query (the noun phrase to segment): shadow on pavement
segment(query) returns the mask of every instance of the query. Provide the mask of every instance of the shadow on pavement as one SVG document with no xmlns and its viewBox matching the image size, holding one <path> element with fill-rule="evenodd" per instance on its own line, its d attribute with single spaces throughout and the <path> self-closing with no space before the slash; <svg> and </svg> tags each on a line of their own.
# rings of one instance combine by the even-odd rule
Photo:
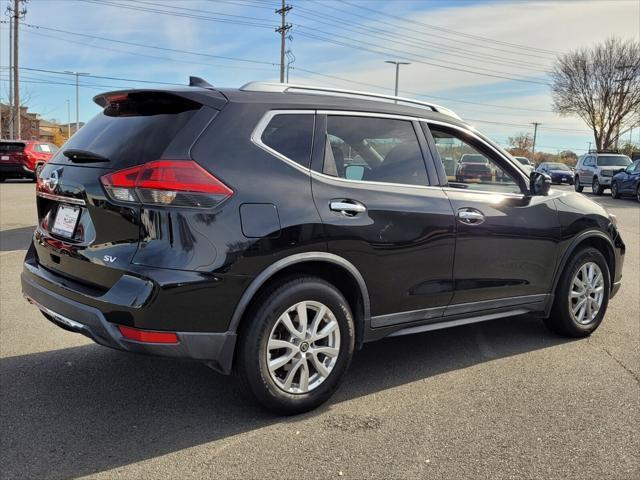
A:
<svg viewBox="0 0 640 480">
<path fill-rule="evenodd" d="M 28 249 L 30 241 L 33 235 L 36 225 L 0 231 L 0 252 L 19 250 L 24 250 Z"/>
<path fill-rule="evenodd" d="M 392 338 L 368 345 L 356 355 L 343 385 L 327 406 L 301 417 L 279 418 L 263 410 L 238 388 L 232 378 L 215 374 L 203 365 L 134 355 L 92 345 L 0 359 L 0 462 L 3 478 L 77 477 L 129 464 L 263 427 L 278 422 L 297 422 L 326 411 L 332 403 L 353 399 L 404 384 L 492 360 L 558 345 L 565 341 L 547 332 L 540 320 L 526 317 L 517 317 L 419 335 Z"/>
</svg>

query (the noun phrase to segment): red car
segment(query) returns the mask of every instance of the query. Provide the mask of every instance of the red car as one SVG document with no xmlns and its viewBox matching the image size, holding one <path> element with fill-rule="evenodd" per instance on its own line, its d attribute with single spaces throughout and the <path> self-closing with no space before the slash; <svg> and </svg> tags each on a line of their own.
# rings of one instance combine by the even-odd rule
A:
<svg viewBox="0 0 640 480">
<path fill-rule="evenodd" d="M 57 151 L 58 147 L 51 143 L 34 140 L 29 141 L 15 140 L 0 141 L 0 183 L 10 178 L 30 178 L 35 180 L 42 167 Z"/>
</svg>

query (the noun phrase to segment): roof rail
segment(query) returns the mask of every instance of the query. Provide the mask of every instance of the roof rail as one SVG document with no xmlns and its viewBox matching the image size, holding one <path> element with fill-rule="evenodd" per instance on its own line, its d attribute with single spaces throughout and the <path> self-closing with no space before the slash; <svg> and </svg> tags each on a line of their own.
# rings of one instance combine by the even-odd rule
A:
<svg viewBox="0 0 640 480">
<path fill-rule="evenodd" d="M 283 93 L 288 92 L 311 93 L 325 94 L 341 96 L 352 96 L 365 97 L 377 99 L 392 100 L 398 103 L 408 104 L 424 108 L 428 108 L 433 111 L 453 117 L 460 120 L 462 120 L 456 113 L 449 109 L 433 103 L 408 98 L 376 93 L 326 87 L 312 86 L 270 82 L 250 82 L 240 87 L 240 91 L 263 92 L 279 92 Z"/>
</svg>

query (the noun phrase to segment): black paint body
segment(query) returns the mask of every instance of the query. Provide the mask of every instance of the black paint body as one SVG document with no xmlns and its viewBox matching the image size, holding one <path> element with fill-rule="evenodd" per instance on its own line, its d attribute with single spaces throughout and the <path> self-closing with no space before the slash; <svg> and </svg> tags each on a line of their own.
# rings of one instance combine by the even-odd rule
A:
<svg viewBox="0 0 640 480">
<path fill-rule="evenodd" d="M 450 188 L 427 126 L 431 120 L 467 130 L 468 125 L 450 116 L 403 105 L 322 95 L 220 91 L 191 87 L 170 92 L 203 105 L 166 146 L 162 159 L 193 159 L 235 191 L 233 196 L 213 209 L 130 206 L 109 200 L 98 177 L 115 169 L 103 164 L 74 164 L 59 153 L 43 168 L 42 179 L 58 170 L 57 195 L 86 202 L 73 241 L 64 240 L 49 232 L 59 201 L 37 197 L 40 222 L 25 261 L 22 290 L 38 305 L 72 312 L 87 309 L 108 332 L 111 324 L 191 334 L 211 335 L 219 352 L 209 358 L 197 351 L 144 348 L 144 352 L 209 360 L 221 371 L 229 372 L 236 335 L 245 309 L 258 289 L 286 267 L 336 278 L 348 299 L 354 299 L 359 343 L 423 325 L 486 312 L 505 312 L 515 303 L 541 315 L 548 314 L 558 275 L 571 252 L 582 242 L 595 242 L 603 248 L 609 261 L 615 293 L 620 282 L 624 245 L 603 207 L 578 194 L 553 191 L 547 196 L 531 196 L 525 174 L 503 156 L 504 168 L 521 182 L 522 195 L 493 195 Z M 418 137 L 429 184 L 422 187 L 345 181 L 322 175 L 326 113 L 332 110 L 410 117 Z M 252 133 L 264 115 L 273 110 L 305 110 L 315 114 L 314 140 L 307 166 L 297 168 L 252 142 Z M 329 203 L 336 199 L 353 199 L 367 206 L 365 214 L 348 218 L 329 209 Z M 456 220 L 455 212 L 467 206 L 484 212 L 483 225 L 465 225 Z M 86 333 L 100 343 L 117 348 L 142 351 L 117 338 L 107 340 L 91 331 Z"/>
</svg>

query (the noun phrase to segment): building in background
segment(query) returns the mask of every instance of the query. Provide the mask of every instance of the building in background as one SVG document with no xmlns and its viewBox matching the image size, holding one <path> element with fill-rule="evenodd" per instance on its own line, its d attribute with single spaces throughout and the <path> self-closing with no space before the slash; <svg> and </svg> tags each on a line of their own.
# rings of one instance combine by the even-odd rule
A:
<svg viewBox="0 0 640 480">
<path fill-rule="evenodd" d="M 19 135 L 19 139 L 26 140 L 39 140 L 39 135 L 40 123 L 39 114 L 28 112 L 28 107 L 22 106 L 20 109 L 21 134 Z M 3 103 L 0 106 L 2 114 L 0 129 L 1 137 L 4 139 L 10 139 L 9 131 L 11 106 Z"/>
</svg>

